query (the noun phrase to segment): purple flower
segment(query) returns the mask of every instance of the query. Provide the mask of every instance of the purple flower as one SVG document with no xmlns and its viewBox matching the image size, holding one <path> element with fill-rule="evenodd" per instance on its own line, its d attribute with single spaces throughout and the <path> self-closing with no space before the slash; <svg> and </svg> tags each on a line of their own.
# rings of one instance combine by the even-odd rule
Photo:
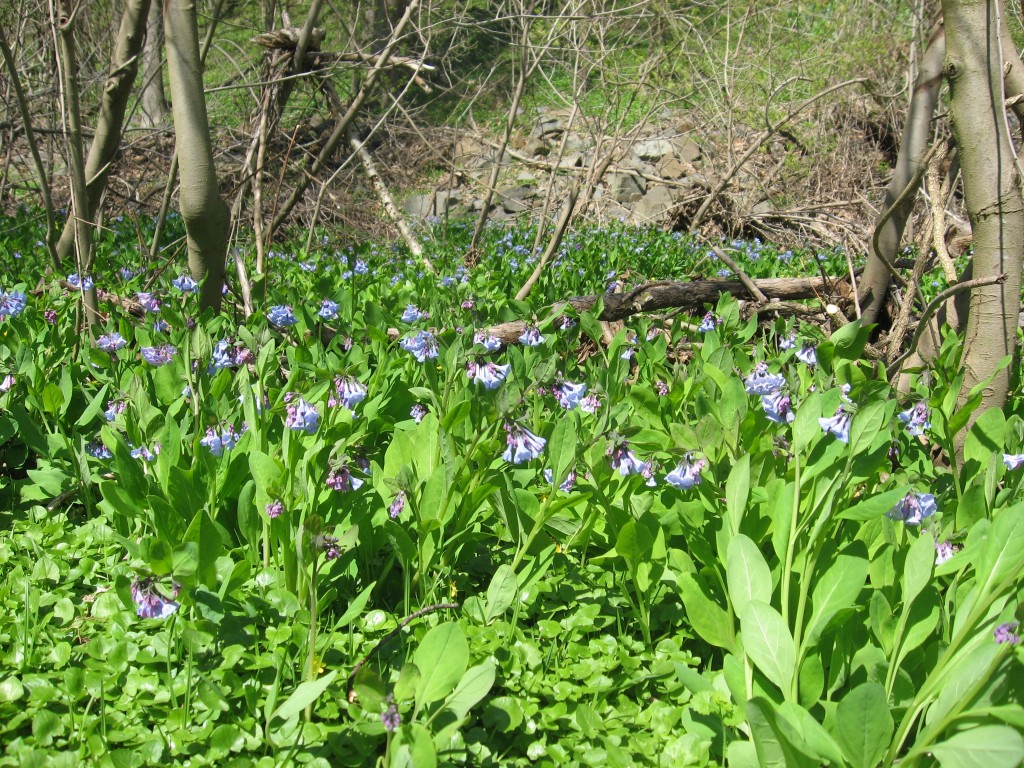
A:
<svg viewBox="0 0 1024 768">
<path fill-rule="evenodd" d="M 960 547 L 954 545 L 948 541 L 944 541 L 940 542 L 936 540 L 935 543 L 936 554 L 935 565 L 938 566 L 948 561 L 959 551 Z"/>
<path fill-rule="evenodd" d="M 472 299 L 468 299 L 463 301 L 460 305 L 462 309 L 467 310 L 472 310 L 475 305 L 474 301 Z"/>
<path fill-rule="evenodd" d="M 638 459 L 629 447 L 627 442 L 623 440 L 609 446 L 606 452 L 609 457 L 612 468 L 618 470 L 621 476 L 625 477 L 634 474 L 638 474 L 646 478 L 646 484 L 653 487 L 657 484 L 653 477 L 653 468 L 651 462 L 644 462 Z"/>
<path fill-rule="evenodd" d="M 546 444 L 546 440 L 534 434 L 522 426 L 514 422 L 506 421 L 504 427 L 507 433 L 507 448 L 501 456 L 505 461 L 516 464 L 523 463 L 539 457 Z"/>
<path fill-rule="evenodd" d="M 781 350 L 795 349 L 796 345 L 796 336 L 792 334 L 778 341 L 778 348 Z"/>
<path fill-rule="evenodd" d="M 13 375 L 7 373 L 0 382 L 0 394 L 4 394 L 10 391 L 13 387 L 15 383 L 15 379 Z"/>
<path fill-rule="evenodd" d="M 410 336 L 406 337 L 401 340 L 399 344 L 401 348 L 411 353 L 418 362 L 424 362 L 428 359 L 435 359 L 438 355 L 438 349 L 437 344 L 432 333 L 428 331 L 420 331 Z"/>
<path fill-rule="evenodd" d="M 170 330 L 170 326 L 168 322 L 162 318 L 159 318 L 153 322 L 153 331 L 160 333 L 165 333 Z"/>
<path fill-rule="evenodd" d="M 117 331 L 101 336 L 97 339 L 96 346 L 100 349 L 107 352 L 114 352 L 124 347 L 128 343 Z"/>
<path fill-rule="evenodd" d="M 474 335 L 474 343 L 482 345 L 487 351 L 496 351 L 501 349 L 502 343 L 499 338 L 481 331 L 477 331 Z"/>
<path fill-rule="evenodd" d="M 493 390 L 500 386 L 506 377 L 510 368 L 510 364 L 500 365 L 490 362 L 482 364 L 478 364 L 474 362 L 467 363 L 467 376 L 483 384 L 487 390 Z"/>
<path fill-rule="evenodd" d="M 318 312 L 318 316 L 327 321 L 333 320 L 337 318 L 339 306 L 337 303 L 328 299 L 324 299 Z"/>
<path fill-rule="evenodd" d="M 544 338 L 535 326 L 527 326 L 523 333 L 518 339 L 520 343 L 526 346 L 538 346 L 543 343 Z"/>
<path fill-rule="evenodd" d="M 631 346 L 627 346 L 623 351 L 620 356 L 621 359 L 626 360 L 631 360 L 635 355 L 635 349 Z"/>
<path fill-rule="evenodd" d="M 44 310 L 44 318 L 49 324 L 54 325 L 56 324 L 58 319 L 58 315 L 56 311 L 51 309 Z"/>
<path fill-rule="evenodd" d="M 575 327 L 576 323 L 575 319 L 569 317 L 563 316 L 559 322 L 561 330 L 567 330 Z"/>
<path fill-rule="evenodd" d="M 408 304 L 400 319 L 406 323 L 414 323 L 427 318 L 428 314 L 421 311 L 414 304 Z"/>
<path fill-rule="evenodd" d="M 415 423 L 419 424 L 427 413 L 427 409 L 424 405 L 417 403 L 410 409 L 410 416 L 414 419 Z"/>
<path fill-rule="evenodd" d="M 144 292 L 139 292 L 135 295 L 138 301 L 145 311 L 152 313 L 160 312 L 161 303 L 152 293 Z"/>
<path fill-rule="evenodd" d="M 348 410 L 354 411 L 355 405 L 367 397 L 367 389 L 365 385 L 351 377 L 335 377 L 334 382 L 336 397 L 333 395 L 329 398 L 328 405 L 333 407 L 340 403 L 345 406 Z"/>
<path fill-rule="evenodd" d="M 285 426 L 290 429 L 298 431 L 303 431 L 309 434 L 314 434 L 317 430 L 320 417 L 318 412 L 314 406 L 300 397 L 286 405 L 286 413 Z"/>
<path fill-rule="evenodd" d="M 1002 459 L 1004 464 L 1008 470 L 1014 470 L 1020 467 L 1024 462 L 1024 454 L 1003 454 Z"/>
<path fill-rule="evenodd" d="M 400 490 L 388 507 L 389 514 L 391 519 L 397 519 L 401 514 L 404 509 L 406 502 L 405 490 Z"/>
<path fill-rule="evenodd" d="M 234 348 L 230 342 L 226 339 L 221 339 L 216 344 L 212 352 L 211 361 L 208 366 L 207 373 L 212 374 L 222 369 L 235 367 L 237 360 Z"/>
<path fill-rule="evenodd" d="M 340 466 L 331 469 L 325 482 L 326 485 L 333 490 L 346 492 L 359 489 L 364 484 L 364 480 L 352 475 L 347 461 Z"/>
<path fill-rule="evenodd" d="M 129 280 L 138 274 L 131 269 L 127 267 L 122 267 L 119 271 L 120 275 L 123 280 Z"/>
<path fill-rule="evenodd" d="M 1015 645 L 1021 643 L 1021 637 L 1014 631 L 1019 627 L 1019 622 L 1015 621 L 1001 623 L 995 628 L 994 635 L 994 639 L 997 644 L 1008 644 Z"/>
<path fill-rule="evenodd" d="M 584 397 L 580 402 L 580 409 L 586 413 L 595 414 L 601 406 L 600 400 L 596 394 L 592 393 Z"/>
<path fill-rule="evenodd" d="M 126 400 L 113 400 L 108 402 L 107 407 L 104 413 L 107 422 L 115 420 L 116 416 L 124 412 L 127 406 Z"/>
<path fill-rule="evenodd" d="M 934 515 L 938 509 L 934 496 L 930 494 L 911 491 L 886 514 L 889 518 L 903 522 L 908 525 L 918 525 L 925 519 Z"/>
<path fill-rule="evenodd" d="M 402 720 L 396 704 L 390 703 L 385 711 L 381 715 L 381 720 L 385 728 L 389 732 L 393 732 L 399 728 Z"/>
<path fill-rule="evenodd" d="M 714 330 L 720 322 L 713 312 L 709 311 L 704 316 L 701 323 L 697 329 L 701 332 L 708 332 Z"/>
<path fill-rule="evenodd" d="M 94 283 L 90 276 L 80 277 L 76 272 L 67 276 L 67 282 L 75 289 L 85 291 L 91 290 L 94 286 Z"/>
<path fill-rule="evenodd" d="M 156 585 L 156 579 L 152 577 L 134 580 L 131 586 L 132 597 L 137 607 L 136 612 L 140 618 L 154 618 L 167 619 L 179 609 L 179 603 L 165 596 L 158 591 Z"/>
<path fill-rule="evenodd" d="M 224 450 L 229 450 L 235 446 L 239 438 L 238 434 L 231 424 L 228 427 L 218 432 L 211 428 L 207 429 L 205 437 L 200 440 L 200 444 L 209 449 L 212 455 L 218 457 L 222 455 Z"/>
<path fill-rule="evenodd" d="M 770 395 L 779 391 L 786 383 L 784 376 L 780 374 L 770 374 L 768 371 L 768 365 L 764 362 L 758 362 L 753 371 L 745 380 L 745 390 L 748 394 L 752 394 L 761 396 Z"/>
<path fill-rule="evenodd" d="M 791 399 L 786 395 L 781 392 L 775 392 L 771 394 L 762 396 L 762 404 L 766 417 L 771 421 L 778 423 L 792 423 L 796 418 L 791 406 Z"/>
<path fill-rule="evenodd" d="M 280 499 L 277 499 L 270 504 L 265 505 L 265 512 L 268 518 L 273 519 L 282 515 L 284 511 L 284 505 Z"/>
<path fill-rule="evenodd" d="M 665 477 L 666 482 L 682 490 L 690 489 L 701 482 L 701 472 L 706 463 L 702 458 L 692 462 L 691 457 L 688 453 L 674 470 Z"/>
<path fill-rule="evenodd" d="M 295 325 L 298 321 L 291 307 L 286 305 L 273 305 L 267 313 L 268 320 L 274 325 L 280 327 L 285 327 Z"/>
<path fill-rule="evenodd" d="M 898 418 L 905 424 L 909 435 L 914 436 L 920 436 L 924 434 L 924 430 L 930 429 L 931 425 L 928 419 L 929 415 L 929 410 L 927 405 L 923 400 L 909 409 L 899 414 Z"/>
<path fill-rule="evenodd" d="M 587 391 L 587 386 L 583 383 L 577 384 L 565 381 L 556 381 L 552 388 L 552 393 L 560 406 L 567 410 L 572 410 L 581 404 Z"/>
<path fill-rule="evenodd" d="M 86 450 L 88 454 L 98 459 L 109 459 L 113 458 L 113 455 L 109 449 L 103 444 L 97 441 L 92 441 L 86 445 Z"/>
<path fill-rule="evenodd" d="M 655 388 L 656 394 L 660 397 L 666 397 L 669 393 L 669 389 L 667 383 L 663 380 L 659 380 L 655 382 Z"/>
<path fill-rule="evenodd" d="M 27 302 L 27 298 L 25 292 L 15 291 L 9 292 L 0 291 L 0 320 L 16 317 L 25 309 Z"/>
<path fill-rule="evenodd" d="M 172 285 L 178 290 L 184 293 L 193 293 L 198 291 L 198 284 L 190 275 L 182 275 L 172 280 Z"/>
<path fill-rule="evenodd" d="M 577 479 L 577 474 L 574 469 L 570 469 L 564 481 L 559 486 L 559 490 L 567 492 L 571 491 L 574 486 Z M 549 484 L 553 482 L 553 471 L 550 469 L 543 469 L 543 475 L 545 479 Z"/>
<path fill-rule="evenodd" d="M 834 416 L 829 418 L 819 417 L 819 423 L 822 429 L 827 433 L 832 433 L 841 443 L 848 443 L 850 427 L 852 419 L 852 415 L 839 407 Z"/>
<path fill-rule="evenodd" d="M 815 346 L 809 342 L 805 342 L 796 354 L 796 358 L 808 365 L 813 366 L 817 363 Z"/>
<path fill-rule="evenodd" d="M 164 344 L 156 347 L 143 347 L 140 351 L 147 363 L 156 367 L 162 366 L 170 363 L 176 351 L 175 346 L 168 344 Z"/>
</svg>

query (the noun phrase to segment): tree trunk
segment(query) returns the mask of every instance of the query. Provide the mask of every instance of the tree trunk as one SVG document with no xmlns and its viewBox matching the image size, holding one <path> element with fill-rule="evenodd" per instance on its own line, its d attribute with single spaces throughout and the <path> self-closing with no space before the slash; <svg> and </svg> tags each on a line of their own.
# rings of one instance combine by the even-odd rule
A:
<svg viewBox="0 0 1024 768">
<path fill-rule="evenodd" d="M 195 7 L 192 0 L 163 0 L 168 72 L 170 84 L 177 156 L 180 170 L 179 205 L 186 231 L 189 267 L 192 277 L 200 283 L 200 304 L 202 309 L 213 308 L 215 312 L 220 309 L 229 231 L 228 209 L 220 196 L 216 170 L 214 165 L 202 76 L 202 69 Z"/>
<path fill-rule="evenodd" d="M 147 128 L 163 124 L 167 117 L 169 110 L 165 95 L 163 76 L 163 61 L 162 56 L 164 45 L 163 18 L 160 0 L 156 0 L 150 3 L 147 25 L 147 33 L 142 55 L 143 63 L 141 100 L 142 122 Z"/>
<path fill-rule="evenodd" d="M 939 95 L 946 42 L 941 16 L 932 26 L 911 100 L 894 174 L 886 190 L 882 208 L 883 216 L 902 195 L 902 202 L 883 224 L 877 239 L 877 251 L 872 247 L 859 288 L 863 322 L 875 323 L 885 303 L 891 276 L 887 263 L 895 262 L 906 223 L 914 207 L 915 194 L 903 194 L 907 186 L 916 179 L 920 181 L 923 162 L 928 151 L 932 118 Z"/>
<path fill-rule="evenodd" d="M 124 118 L 137 71 L 138 59 L 144 37 L 150 0 L 126 0 L 108 77 L 105 84 L 100 105 L 100 112 L 84 169 L 87 195 L 87 207 L 80 218 L 90 221 L 94 219 L 105 188 L 110 167 L 121 141 Z M 65 227 L 57 244 L 58 257 L 63 260 L 73 251 L 76 234 L 76 219 L 70 219 Z"/>
<path fill-rule="evenodd" d="M 971 291 L 962 358 L 965 374 L 961 404 L 972 387 L 994 376 L 985 387 L 981 406 L 975 413 L 1004 404 L 1009 386 L 1009 367 L 995 373 L 1002 359 L 1014 351 L 1020 306 L 1021 274 L 1024 261 L 1024 208 L 1004 109 L 1003 90 L 1003 56 L 1000 51 L 999 15 L 1002 11 L 997 0 L 942 0 L 948 43 L 945 68 L 951 91 L 950 114 L 961 161 L 965 201 L 973 233 L 973 274 L 979 278 L 1006 272 L 1008 280 Z"/>
</svg>

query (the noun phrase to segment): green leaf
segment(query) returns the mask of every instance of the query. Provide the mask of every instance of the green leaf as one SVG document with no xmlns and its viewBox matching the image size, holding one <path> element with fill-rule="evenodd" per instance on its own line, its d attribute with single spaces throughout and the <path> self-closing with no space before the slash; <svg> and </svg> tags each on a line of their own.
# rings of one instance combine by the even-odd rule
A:
<svg viewBox="0 0 1024 768">
<path fill-rule="evenodd" d="M 732 627 L 730 618 L 724 609 L 709 598 L 690 574 L 684 573 L 678 576 L 677 583 L 690 625 L 697 634 L 708 643 L 719 648 L 730 649 L 732 645 Z"/>
<path fill-rule="evenodd" d="M 809 629 L 805 642 L 807 646 L 813 646 L 831 619 L 839 612 L 854 605 L 862 590 L 867 577 L 869 565 L 863 545 L 857 544 L 848 548 L 847 552 L 856 551 L 857 554 L 840 554 L 815 584 L 811 597 L 812 603 L 812 611 L 808 623 Z"/>
<path fill-rule="evenodd" d="M 751 538 L 739 533 L 729 542 L 727 558 L 727 584 L 734 611 L 738 614 L 742 613 L 751 600 L 755 600 L 765 603 L 770 603 L 772 594 L 772 579 L 770 569 L 761 552 Z"/>
<path fill-rule="evenodd" d="M 758 697 L 747 702 L 746 710 L 757 753 L 758 762 L 761 768 L 810 768 L 818 764 L 794 746 L 790 737 L 795 730 L 784 721 L 768 700 Z"/>
<path fill-rule="evenodd" d="M 402 727 L 399 732 L 400 736 L 396 741 L 394 767 L 399 768 L 436 768 L 437 762 L 436 750 L 430 731 L 420 724 L 415 722 Z"/>
<path fill-rule="evenodd" d="M 1013 728 L 1002 725 L 983 725 L 956 734 L 945 741 L 932 746 L 930 750 L 943 768 L 1016 768 L 1024 758 L 1024 736 Z"/>
<path fill-rule="evenodd" d="M 893 489 L 858 502 L 847 509 L 837 514 L 838 519 L 847 519 L 857 521 L 867 521 L 880 517 L 890 510 L 901 500 L 906 496 L 908 490 L 904 487 Z"/>
<path fill-rule="evenodd" d="M 496 673 L 494 660 L 489 659 L 483 663 L 467 670 L 455 689 L 445 702 L 444 707 L 454 712 L 459 720 L 464 719 L 471 708 L 481 701 L 492 688 Z"/>
<path fill-rule="evenodd" d="M 796 670 L 796 647 L 789 629 L 781 615 L 771 606 L 761 601 L 751 600 L 740 615 L 740 619 L 744 648 L 747 655 L 758 669 L 787 695 Z"/>
<path fill-rule="evenodd" d="M 854 416 L 851 423 L 849 444 L 851 455 L 856 455 L 868 451 L 877 436 L 885 424 L 887 411 L 890 406 L 886 401 L 875 400 L 862 407 Z"/>
<path fill-rule="evenodd" d="M 883 685 L 873 682 L 866 682 L 851 691 L 838 703 L 834 721 L 834 734 L 852 768 L 875 768 L 885 754 L 893 735 L 895 726 Z"/>
<path fill-rule="evenodd" d="M 339 670 L 335 669 L 323 677 L 313 681 L 302 682 L 283 704 L 273 713 L 273 717 L 288 720 L 302 712 L 306 707 L 316 701 L 337 677 Z"/>
<path fill-rule="evenodd" d="M 447 622 L 429 630 L 413 655 L 413 660 L 422 675 L 416 690 L 416 701 L 418 707 L 444 698 L 450 694 L 463 676 L 468 666 L 469 656 L 468 643 L 460 624 L 456 622 Z"/>
<path fill-rule="evenodd" d="M 549 458 L 553 472 L 552 481 L 556 486 L 563 482 L 575 460 L 575 455 L 577 440 L 575 414 L 568 414 L 560 419 L 554 429 L 547 445 Z"/>
<path fill-rule="evenodd" d="M 1020 503 L 999 513 L 992 522 L 992 527 L 981 553 L 975 564 L 975 569 L 979 583 L 984 585 L 982 591 L 987 591 L 1014 574 L 1019 574 L 1024 565 L 1024 503 Z"/>
<path fill-rule="evenodd" d="M 517 582 L 515 572 L 508 564 L 501 564 L 493 576 L 487 591 L 487 599 L 485 615 L 485 622 L 489 623 L 502 614 L 511 606 L 517 595 Z"/>
<path fill-rule="evenodd" d="M 935 542 L 930 534 L 922 533 L 914 542 L 908 551 L 904 565 L 903 592 L 903 599 L 904 611 L 908 608 L 925 587 L 931 582 L 935 558 Z"/>
<path fill-rule="evenodd" d="M 733 466 L 726 483 L 726 506 L 733 532 L 738 532 L 749 495 L 750 487 L 750 454 L 746 453 Z"/>
</svg>

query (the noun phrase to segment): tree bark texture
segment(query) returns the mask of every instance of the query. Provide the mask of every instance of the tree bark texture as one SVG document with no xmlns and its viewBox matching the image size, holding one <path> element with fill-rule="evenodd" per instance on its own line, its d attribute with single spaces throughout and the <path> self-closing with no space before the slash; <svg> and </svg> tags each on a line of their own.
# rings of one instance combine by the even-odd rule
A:
<svg viewBox="0 0 1024 768">
<path fill-rule="evenodd" d="M 163 124 L 167 117 L 169 110 L 165 94 L 163 76 L 163 50 L 164 46 L 163 15 L 160 0 L 153 0 L 150 4 L 148 15 L 146 37 L 142 57 L 143 64 L 142 75 L 141 103 L 142 123 L 148 127 L 154 127 Z"/>
<path fill-rule="evenodd" d="M 1000 50 L 999 0 L 942 0 L 948 44 L 945 68 L 951 91 L 950 114 L 961 161 L 965 201 L 974 239 L 973 276 L 983 278 L 1002 273 L 1009 275 L 1005 282 L 979 287 L 971 291 L 962 358 L 965 374 L 961 402 L 972 387 L 996 374 L 984 390 L 982 403 L 976 414 L 990 407 L 1001 407 L 1005 401 L 1009 384 L 1008 367 L 995 374 L 1001 360 L 1014 351 L 1020 306 L 1021 274 L 1024 261 L 1024 207 L 1004 109 L 1003 70 L 1004 57 Z"/>
<path fill-rule="evenodd" d="M 189 267 L 192 277 L 200 283 L 200 306 L 218 311 L 221 304 L 226 252 L 229 238 L 229 220 L 227 207 L 221 198 L 214 164 L 203 84 L 195 5 L 191 0 L 163 0 L 168 73 L 170 85 L 177 154 L 180 170 L 179 205 L 186 231 Z"/>
<path fill-rule="evenodd" d="M 112 59 L 110 72 L 105 83 L 93 138 L 85 163 L 85 177 L 88 206 L 82 219 L 93 220 L 106 187 L 108 173 L 121 141 L 124 118 L 138 68 L 138 59 L 145 33 L 150 0 L 126 0 Z M 70 219 L 62 232 L 57 245 L 58 257 L 62 260 L 68 257 L 74 247 L 77 226 L 74 219 Z"/>
<path fill-rule="evenodd" d="M 931 121 L 939 95 L 946 44 L 945 32 L 941 16 L 932 26 L 919 73 L 912 96 L 894 173 L 885 193 L 882 209 L 883 217 L 902 194 L 909 183 L 918 178 L 929 147 L 931 132 Z M 859 288 L 864 323 L 875 323 L 885 303 L 891 276 L 886 260 L 890 265 L 895 262 L 905 227 L 914 206 L 915 194 L 906 194 L 893 214 L 883 224 L 877 240 L 877 251 L 872 247 Z"/>
</svg>

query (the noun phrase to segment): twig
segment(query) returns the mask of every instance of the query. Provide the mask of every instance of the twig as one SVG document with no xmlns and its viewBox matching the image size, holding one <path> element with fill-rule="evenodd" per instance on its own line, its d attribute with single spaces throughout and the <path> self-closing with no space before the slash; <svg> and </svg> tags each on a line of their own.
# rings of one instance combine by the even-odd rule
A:
<svg viewBox="0 0 1024 768">
<path fill-rule="evenodd" d="M 461 606 L 457 603 L 442 603 L 427 606 L 407 616 L 400 621 L 397 627 L 386 635 L 354 666 L 348 678 L 347 684 L 350 692 L 352 688 L 355 677 L 361 669 L 379 649 L 392 639 L 414 620 L 430 613 L 447 609 L 456 610 Z"/>
<path fill-rule="evenodd" d="M 1008 276 L 1005 272 L 998 275 L 974 279 L 961 282 L 946 289 L 938 294 L 927 306 L 922 314 L 907 351 L 887 366 L 886 371 L 887 377 L 891 378 L 899 369 L 901 365 L 916 349 L 931 316 L 947 299 L 959 293 L 992 284 L 1004 282 Z"/>
<path fill-rule="evenodd" d="M 731 257 L 729 257 L 723 249 L 713 245 L 711 249 L 719 259 L 731 269 L 759 303 L 767 303 L 768 299 L 752 280 L 746 274 Z"/>
</svg>

